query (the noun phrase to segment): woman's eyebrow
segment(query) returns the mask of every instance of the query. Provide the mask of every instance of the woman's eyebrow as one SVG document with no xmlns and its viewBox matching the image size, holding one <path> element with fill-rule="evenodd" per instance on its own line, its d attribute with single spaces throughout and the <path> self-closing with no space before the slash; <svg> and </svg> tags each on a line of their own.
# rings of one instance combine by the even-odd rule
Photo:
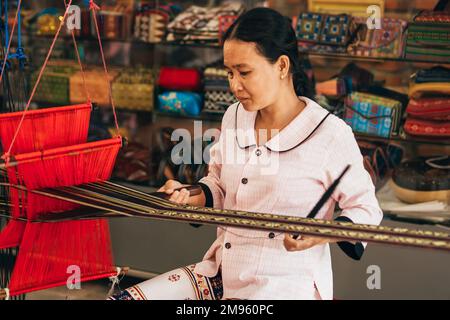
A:
<svg viewBox="0 0 450 320">
<path fill-rule="evenodd" d="M 249 65 L 244 63 L 242 64 L 236 64 L 232 66 L 233 68 L 248 67 L 249 67 Z M 224 68 L 231 69 L 231 68 L 224 64 Z"/>
</svg>

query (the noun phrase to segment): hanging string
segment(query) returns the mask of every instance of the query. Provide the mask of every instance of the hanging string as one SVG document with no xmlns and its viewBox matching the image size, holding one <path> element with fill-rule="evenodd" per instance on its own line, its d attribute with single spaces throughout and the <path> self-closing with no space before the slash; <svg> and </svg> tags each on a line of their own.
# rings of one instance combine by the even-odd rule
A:
<svg viewBox="0 0 450 320">
<path fill-rule="evenodd" d="M 88 102 L 91 102 L 91 100 L 89 92 L 87 89 L 86 81 L 85 78 L 85 74 L 84 69 L 82 65 L 80 56 L 78 48 L 77 43 L 74 32 L 73 28 L 71 31 L 71 34 L 74 46 L 75 51 L 80 68 L 82 76 L 83 86 L 85 92 L 86 98 Z M 64 3 L 66 7 L 68 6 L 66 0 L 64 0 Z"/>
<path fill-rule="evenodd" d="M 120 130 L 119 132 L 119 128 L 115 107 L 114 100 L 112 94 L 111 83 L 109 79 L 109 74 L 107 68 L 103 49 L 99 30 L 98 23 L 96 15 L 96 10 L 98 10 L 101 8 L 96 4 L 95 4 L 93 0 L 90 0 L 90 2 L 89 7 L 92 12 L 93 17 L 96 30 L 101 56 L 105 74 L 105 79 L 108 85 L 108 89 L 109 97 L 110 99 L 113 112 L 115 124 L 117 132 L 117 136 L 119 136 Z"/>
<path fill-rule="evenodd" d="M 23 121 L 28 110 L 35 93 L 43 74 L 53 50 L 57 39 L 63 26 L 67 16 L 72 0 L 69 0 L 69 3 L 65 11 L 64 15 L 57 31 L 55 35 L 50 48 L 43 65 L 41 69 L 33 89 L 22 116 L 11 143 L 8 150 L 5 152 L 1 158 L 6 162 L 6 165 L 8 165 L 10 161 L 11 153 L 14 144 L 18 134 L 21 128 Z"/>
<path fill-rule="evenodd" d="M 117 284 L 118 287 L 120 281 L 119 276 L 121 272 L 122 269 L 119 267 L 117 267 L 116 270 L 117 270 L 117 274 L 115 276 L 109 277 L 109 279 L 111 282 L 112 283 L 107 295 L 108 297 L 112 295 L 114 292 L 114 290 Z"/>
<path fill-rule="evenodd" d="M 9 39 L 7 49 L 4 58 L 0 75 L 0 83 L 1 83 L 3 76 L 5 68 L 7 61 L 9 55 L 10 47 L 14 33 L 18 18 L 19 12 L 20 12 L 21 4 L 22 0 L 19 0 L 18 6 L 15 17 L 13 25 Z M 5 19 L 4 23 L 7 23 L 7 17 L 5 17 Z"/>
</svg>

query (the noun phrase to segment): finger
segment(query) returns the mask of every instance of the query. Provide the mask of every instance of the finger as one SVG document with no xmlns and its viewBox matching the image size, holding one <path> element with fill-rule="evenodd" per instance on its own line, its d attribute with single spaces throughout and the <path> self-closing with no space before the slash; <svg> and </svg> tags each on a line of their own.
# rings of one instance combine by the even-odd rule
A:
<svg viewBox="0 0 450 320">
<path fill-rule="evenodd" d="M 175 191 L 171 194 L 171 198 L 170 196 L 169 201 L 173 202 L 177 202 L 176 201 L 180 192 L 179 191 Z"/>
<path fill-rule="evenodd" d="M 185 189 L 181 189 L 177 198 L 177 203 L 182 204 L 183 204 L 184 198 L 185 200 L 187 190 Z"/>
<path fill-rule="evenodd" d="M 286 250 L 290 251 L 294 251 L 296 249 L 297 245 L 297 241 L 293 239 L 291 235 L 285 234 L 284 241 L 284 245 L 286 249 Z"/>
<path fill-rule="evenodd" d="M 175 201 L 179 204 L 183 204 L 184 199 L 187 191 L 186 189 L 181 189 L 181 191 L 180 189 L 177 197 Z"/>
<path fill-rule="evenodd" d="M 175 180 L 168 180 L 164 186 L 165 186 L 165 192 L 168 194 L 170 194 L 174 192 L 174 189 L 176 189 L 182 186 L 183 185 L 179 182 Z"/>
<path fill-rule="evenodd" d="M 291 251 L 300 251 L 305 250 L 311 248 L 314 244 L 312 240 L 310 239 L 305 239 L 297 240 L 293 239 L 292 235 L 285 235 L 284 243 L 286 250 Z"/>
<path fill-rule="evenodd" d="M 189 200 L 190 196 L 189 191 L 186 190 L 186 189 L 182 189 L 186 191 L 182 192 L 184 193 L 183 201 L 182 202 L 183 204 L 187 204 Z"/>
</svg>

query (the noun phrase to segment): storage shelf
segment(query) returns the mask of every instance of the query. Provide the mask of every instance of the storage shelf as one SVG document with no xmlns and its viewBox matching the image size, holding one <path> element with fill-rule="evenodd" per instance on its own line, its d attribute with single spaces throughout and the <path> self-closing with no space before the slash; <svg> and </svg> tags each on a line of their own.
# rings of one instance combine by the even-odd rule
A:
<svg viewBox="0 0 450 320">
<path fill-rule="evenodd" d="M 372 57 L 353 55 L 342 53 L 331 53 L 299 50 L 300 55 L 309 56 L 315 58 L 326 58 L 372 62 L 377 62 L 382 63 L 388 61 L 404 63 L 415 63 L 438 64 L 450 64 L 450 58 L 433 61 L 428 59 L 413 59 L 401 57 Z M 124 40 L 118 39 L 102 39 L 102 42 L 109 43 L 118 43 L 142 45 L 152 47 L 167 47 L 180 46 L 196 48 L 222 49 L 222 46 L 218 44 L 208 43 L 175 42 L 169 42 L 149 43 L 133 39 L 128 39 Z M 82 42 L 89 42 L 93 41 L 98 42 L 97 38 L 91 37 L 87 38 L 77 38 L 77 41 Z M 35 38 L 41 38 L 51 40 L 52 38 L 48 36 L 37 36 Z M 61 39 L 72 41 L 72 37 L 62 37 Z"/>
</svg>

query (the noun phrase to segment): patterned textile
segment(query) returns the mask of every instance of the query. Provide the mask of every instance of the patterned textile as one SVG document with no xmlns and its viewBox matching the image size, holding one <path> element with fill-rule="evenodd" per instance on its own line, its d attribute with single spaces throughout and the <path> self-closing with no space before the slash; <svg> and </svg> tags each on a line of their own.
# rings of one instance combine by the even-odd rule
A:
<svg viewBox="0 0 450 320">
<path fill-rule="evenodd" d="M 216 113 L 224 113 L 228 107 L 238 101 L 235 97 L 231 92 L 227 91 L 205 91 L 205 103 L 203 112 Z"/>
<path fill-rule="evenodd" d="M 164 5 L 151 2 L 149 3 L 140 3 L 135 16 L 134 29 L 134 36 L 135 38 L 145 42 L 155 43 L 160 42 L 165 39 L 167 26 L 181 10 L 179 6 L 171 3 Z"/>
<path fill-rule="evenodd" d="M 220 300 L 223 296 L 223 290 L 221 273 L 220 269 L 214 277 L 206 277 L 194 272 L 195 264 L 184 267 L 168 272 L 124 290 L 108 298 L 108 300 L 197 300 Z"/>
<path fill-rule="evenodd" d="M 137 14 L 135 18 L 134 33 L 135 38 L 145 42 L 154 43 L 161 42 L 164 38 L 167 24 L 169 20 L 169 16 L 163 12 L 153 11 L 154 12 L 149 12 Z"/>
<path fill-rule="evenodd" d="M 315 13 L 301 13 L 297 19 L 295 28 L 297 37 L 300 43 L 306 42 L 307 43 L 312 43 L 324 45 L 341 46 L 346 46 L 350 39 L 351 31 L 350 16 L 345 14 L 339 15 L 330 15 Z"/>
<path fill-rule="evenodd" d="M 405 120 L 404 129 L 407 134 L 419 136 L 436 137 L 440 137 L 444 138 L 446 137 L 450 137 L 450 121 L 440 121 L 426 120 L 415 118 L 409 117 Z"/>
<path fill-rule="evenodd" d="M 353 21 L 358 27 L 358 31 L 356 35 L 355 41 L 348 46 L 348 53 L 354 55 L 360 56 L 381 57 L 391 57 L 395 58 L 403 55 L 405 29 L 407 25 L 406 21 L 398 19 L 384 18 L 381 21 L 381 29 L 375 29 L 369 30 L 366 25 L 366 18 L 354 18 Z"/>
<path fill-rule="evenodd" d="M 441 97 L 439 98 L 430 98 L 414 99 L 410 99 L 406 111 L 411 116 L 418 118 L 433 120 L 446 120 L 450 121 L 450 97 Z"/>
<path fill-rule="evenodd" d="M 450 61 L 450 14 L 447 12 L 442 12 L 424 11 L 415 17 L 414 21 L 409 24 L 408 28 L 407 45 L 405 51 L 405 57 L 413 59 L 418 58 L 430 61 Z"/>
<path fill-rule="evenodd" d="M 224 113 L 229 106 L 237 101 L 237 100 L 229 89 L 228 73 L 225 69 L 221 68 L 209 67 L 205 69 L 204 74 L 205 100 L 204 108 L 203 112 L 212 113 Z"/>
<path fill-rule="evenodd" d="M 167 37 L 167 41 L 219 41 L 219 16 L 239 16 L 244 10 L 244 6 L 240 3 L 232 2 L 230 3 L 226 3 L 216 7 L 210 8 L 201 7 L 193 5 L 183 12 L 178 15 L 173 21 L 169 23 L 168 28 L 169 33 Z"/>
<path fill-rule="evenodd" d="M 413 20 L 416 22 L 426 22 L 445 23 L 450 23 L 450 12 L 446 11 L 433 11 L 425 10 L 427 11 L 423 11 Z"/>
<path fill-rule="evenodd" d="M 346 98 L 345 105 L 346 103 L 345 122 L 348 124 L 357 132 L 384 137 L 389 137 L 393 134 L 397 133 L 401 115 L 402 107 L 401 103 L 398 101 L 377 96 L 358 92 L 355 92 Z"/>
</svg>

